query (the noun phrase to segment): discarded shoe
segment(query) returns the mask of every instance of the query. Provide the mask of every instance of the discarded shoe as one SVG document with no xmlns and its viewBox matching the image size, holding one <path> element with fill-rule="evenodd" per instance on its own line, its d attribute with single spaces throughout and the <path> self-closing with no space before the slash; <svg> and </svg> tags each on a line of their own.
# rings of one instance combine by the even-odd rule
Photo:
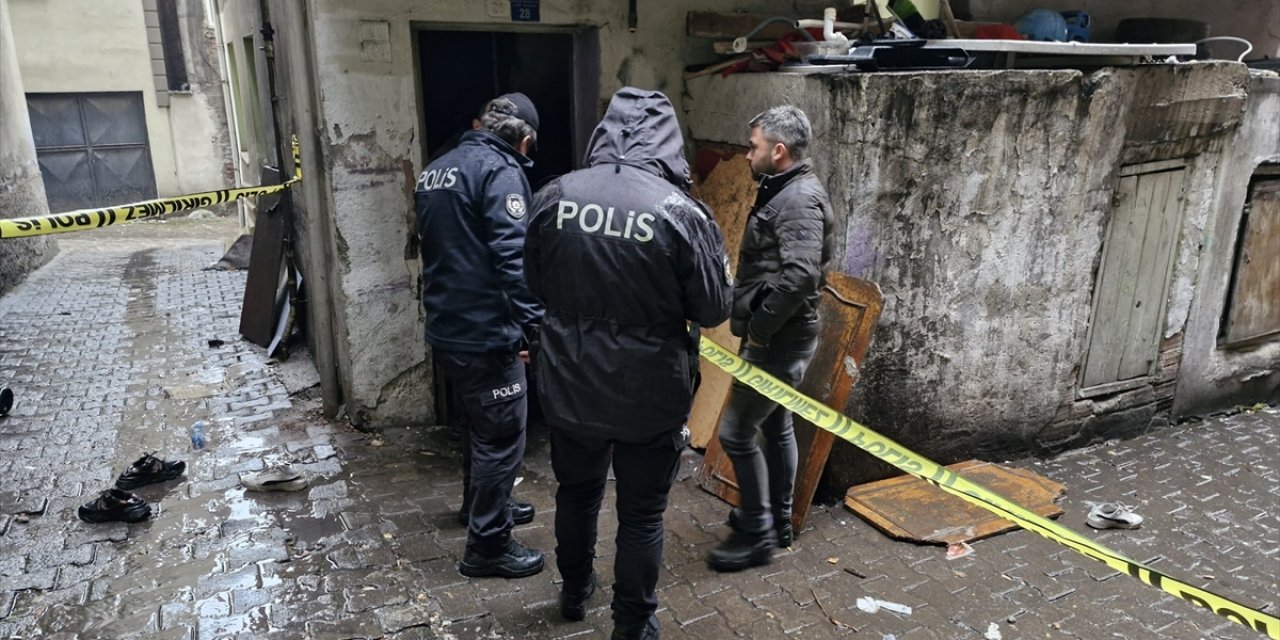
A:
<svg viewBox="0 0 1280 640">
<path fill-rule="evenodd" d="M 560 598 L 560 610 L 562 618 L 568 621 L 580 621 L 585 618 L 586 604 L 594 592 L 597 580 L 594 570 L 589 576 L 587 582 L 582 587 L 572 587 L 566 582 L 562 587 Z"/>
<path fill-rule="evenodd" d="M 170 462 L 159 459 L 150 454 L 145 454 L 119 476 L 115 484 L 117 488 L 127 490 L 146 485 L 170 480 L 176 478 L 184 473 L 186 465 L 184 461 L 176 461 Z"/>
<path fill-rule="evenodd" d="M 148 519 L 151 514 L 151 507 L 138 496 L 129 492 L 113 488 L 101 492 L 96 500 L 79 507 L 78 516 L 81 520 L 90 523 L 96 523 L 116 521 L 125 522 L 138 522 Z"/>
<path fill-rule="evenodd" d="M 1097 529 L 1138 529 L 1143 521 L 1143 517 L 1133 512 L 1131 507 L 1116 503 L 1103 503 L 1093 507 L 1087 517 L 1085 522 L 1091 527 Z"/>
<path fill-rule="evenodd" d="M 519 525 L 527 524 L 533 521 L 535 516 L 536 510 L 533 504 L 511 501 L 509 505 L 511 509 L 514 524 Z M 459 510 L 457 516 L 457 520 L 460 525 L 469 526 L 469 508 L 464 508 Z"/>
<path fill-rule="evenodd" d="M 544 558 L 542 552 L 527 547 L 512 538 L 507 541 L 506 547 L 499 554 L 487 556 L 468 546 L 463 558 L 458 567 L 461 574 L 468 577 L 492 577 L 519 578 L 531 576 L 541 572 L 544 566 Z"/>
<path fill-rule="evenodd" d="M 777 540 L 777 548 L 784 549 L 791 547 L 794 537 L 793 530 L 790 518 L 780 519 L 775 516 L 774 529 Z M 741 532 L 745 532 L 741 526 L 740 521 L 742 514 L 741 509 L 735 507 L 730 510 L 728 520 L 728 524 L 733 531 Z"/>
<path fill-rule="evenodd" d="M 708 566 L 715 571 L 724 572 L 740 571 L 753 567 L 768 564 L 772 561 L 772 553 L 777 544 L 775 532 L 771 529 L 759 534 L 733 531 L 727 540 L 708 553 L 707 560 Z"/>
<path fill-rule="evenodd" d="M 307 488 L 308 482 L 302 474 L 296 471 L 288 464 L 273 465 L 260 472 L 246 473 L 240 474 L 240 482 L 247 490 L 256 491 L 297 491 Z"/>
</svg>

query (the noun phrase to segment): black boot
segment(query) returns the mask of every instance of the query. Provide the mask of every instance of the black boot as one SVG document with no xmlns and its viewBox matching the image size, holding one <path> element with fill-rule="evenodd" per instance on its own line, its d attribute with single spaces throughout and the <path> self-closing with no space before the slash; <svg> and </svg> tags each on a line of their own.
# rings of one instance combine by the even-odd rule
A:
<svg viewBox="0 0 1280 640">
<path fill-rule="evenodd" d="M 727 540 L 711 551 L 707 557 L 708 566 L 714 570 L 724 572 L 738 571 L 757 566 L 771 563 L 773 549 L 777 546 L 777 539 L 774 530 L 770 529 L 760 533 L 732 532 Z"/>
<path fill-rule="evenodd" d="M 614 629 L 609 640 L 659 640 L 660 636 L 660 627 L 656 615 L 651 615 L 644 625 L 615 625 Z"/>
<path fill-rule="evenodd" d="M 777 541 L 777 547 L 781 549 L 789 548 L 792 545 L 794 536 L 790 516 L 785 516 L 775 515 L 774 522 L 774 530 Z M 742 532 L 744 531 L 740 523 L 742 515 L 740 508 L 732 508 L 729 514 L 728 524 L 733 531 Z"/>
<path fill-rule="evenodd" d="M 560 598 L 560 610 L 562 618 L 568 621 L 580 621 L 585 618 L 586 604 L 595 590 L 597 578 L 594 570 L 589 576 L 585 584 L 580 586 L 571 584 L 566 580 L 562 587 Z"/>
<path fill-rule="evenodd" d="M 544 566 L 544 560 L 542 552 L 526 547 L 511 537 L 499 553 L 490 555 L 482 553 L 469 544 L 458 569 L 461 574 L 468 577 L 492 577 L 519 578 L 531 576 L 541 572 Z"/>
<path fill-rule="evenodd" d="M 512 514 L 514 524 L 519 525 L 527 524 L 533 521 L 536 511 L 534 504 L 517 502 L 513 500 L 509 504 Z M 460 525 L 467 526 L 469 523 L 469 507 L 464 506 L 457 514 L 457 520 Z"/>
</svg>

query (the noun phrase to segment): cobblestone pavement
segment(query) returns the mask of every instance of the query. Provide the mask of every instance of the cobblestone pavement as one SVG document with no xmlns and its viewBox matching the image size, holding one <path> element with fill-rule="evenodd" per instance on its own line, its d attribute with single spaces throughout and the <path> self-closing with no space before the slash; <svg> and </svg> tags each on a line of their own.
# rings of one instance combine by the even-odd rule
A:
<svg viewBox="0 0 1280 640">
<path fill-rule="evenodd" d="M 367 435 L 319 416 L 313 389 L 291 396 L 283 369 L 236 335 L 244 273 L 203 271 L 234 232 L 226 223 L 177 224 L 136 233 L 107 229 L 62 240 L 63 254 L 0 301 L 0 383 L 18 394 L 14 413 L 0 421 L 0 637 L 111 638 L 605 638 L 609 629 L 607 588 L 597 593 L 584 623 L 564 623 L 557 616 L 558 576 L 553 568 L 526 580 L 469 580 L 455 572 L 466 531 L 454 521 L 461 487 L 456 445 L 443 427 L 400 428 Z M 892 542 L 839 506 L 817 508 L 794 546 L 766 567 L 728 576 L 708 571 L 702 557 L 726 533 L 726 506 L 697 488 L 690 478 L 700 457 L 689 451 L 667 518 L 666 553 L 659 594 L 664 638 L 985 638 L 994 623 L 1003 638 L 1256 638 L 1256 633 L 1173 598 L 1032 533 L 1018 531 L 976 543 L 974 555 L 948 562 L 941 548 Z M 1191 423 L 1042 460 L 1015 461 L 1068 486 L 1062 523 L 1130 556 L 1249 605 L 1280 612 L 1280 470 L 1280 410 L 1272 408 Z M 133 525 L 80 523 L 74 513 L 145 450 L 189 463 L 186 478 L 138 490 L 156 509 L 151 521 Z M 539 507 L 536 521 L 517 530 L 522 541 L 552 550 L 553 488 L 544 428 L 534 427 L 519 495 Z M 246 494 L 237 476 L 272 461 L 295 461 L 313 480 L 309 491 L 290 494 Z M 1083 525 L 1090 502 L 1127 501 L 1148 517 L 1141 530 L 1096 532 Z M 186 431 L 193 420 L 205 415 L 221 418 L 205 451 L 191 451 Z M 597 570 L 612 573 L 614 515 L 606 500 Z M 861 612 L 854 601 L 863 594 L 912 606 L 912 615 Z"/>
</svg>

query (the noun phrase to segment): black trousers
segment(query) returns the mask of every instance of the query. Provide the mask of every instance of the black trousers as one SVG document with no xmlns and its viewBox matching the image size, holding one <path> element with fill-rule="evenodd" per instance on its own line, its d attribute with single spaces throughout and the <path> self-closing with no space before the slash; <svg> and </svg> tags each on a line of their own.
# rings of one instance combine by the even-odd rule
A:
<svg viewBox="0 0 1280 640">
<path fill-rule="evenodd" d="M 634 443 L 593 439 L 552 427 L 551 436 L 552 465 L 557 481 L 555 532 L 557 564 L 566 588 L 576 588 L 585 584 L 593 569 L 598 529 L 598 517 L 604 495 L 609 466 L 613 465 L 616 481 L 618 523 L 612 607 L 615 624 L 619 626 L 642 625 L 657 608 L 656 586 L 661 566 L 664 533 L 663 516 L 668 504 L 668 495 L 677 473 L 681 451 L 687 443 L 687 433 L 680 429 L 664 433 L 646 442 Z"/>
<path fill-rule="evenodd" d="M 468 353 L 435 349 L 434 354 L 451 388 L 451 397 L 462 423 L 464 487 L 464 508 L 469 514 L 469 532 L 467 545 L 485 556 L 500 552 L 508 541 L 513 524 L 509 506 L 513 485 L 525 453 L 528 385 L 523 364 L 515 351 L 496 353 Z"/>
</svg>

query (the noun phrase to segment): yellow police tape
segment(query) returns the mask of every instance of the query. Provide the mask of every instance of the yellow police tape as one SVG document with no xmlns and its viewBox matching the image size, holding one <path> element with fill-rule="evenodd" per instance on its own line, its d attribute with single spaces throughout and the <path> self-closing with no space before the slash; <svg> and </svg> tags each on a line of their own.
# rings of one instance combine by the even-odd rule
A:
<svg viewBox="0 0 1280 640">
<path fill-rule="evenodd" d="M 700 352 L 702 356 L 743 383 L 804 419 L 838 436 L 877 457 L 950 493 L 986 509 L 1027 529 L 1066 546 L 1179 598 L 1208 609 L 1219 615 L 1280 640 L 1280 619 L 1169 576 L 1123 556 L 1061 525 L 1042 517 L 914 452 L 801 393 L 747 362 L 707 337 L 701 336 Z"/>
<path fill-rule="evenodd" d="M 0 219 L 0 239 L 27 237 L 86 230 L 234 201 L 242 198 L 266 195 L 286 190 L 302 178 L 299 146 L 295 136 L 292 144 L 295 170 L 294 177 L 282 184 L 227 189 L 145 201 L 131 204 L 95 209 L 87 209 L 57 214 L 6 219 Z"/>
</svg>

